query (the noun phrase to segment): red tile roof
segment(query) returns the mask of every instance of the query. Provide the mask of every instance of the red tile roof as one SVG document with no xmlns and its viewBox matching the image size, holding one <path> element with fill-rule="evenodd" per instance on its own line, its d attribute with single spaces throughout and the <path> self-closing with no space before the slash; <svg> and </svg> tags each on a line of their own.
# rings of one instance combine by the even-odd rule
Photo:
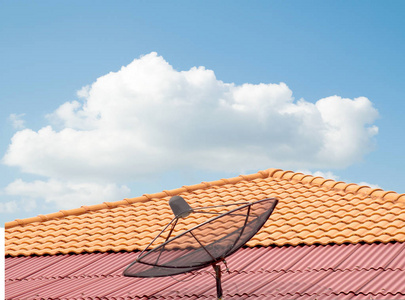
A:
<svg viewBox="0 0 405 300">
<path fill-rule="evenodd" d="M 375 244 L 351 244 L 335 245 L 245 248 L 240 250 L 226 260 L 231 273 L 223 273 L 222 283 L 225 299 L 255 298 L 278 299 L 350 299 L 354 296 L 363 299 L 405 299 L 405 243 Z M 137 257 L 137 253 L 99 253 L 75 255 L 64 255 L 29 257 L 13 257 L 6 259 L 6 299 L 138 299 L 215 298 L 215 279 L 207 272 L 212 272 L 210 267 L 193 273 L 176 276 L 177 281 L 169 277 L 146 279 L 122 277 L 122 270 Z"/>
</svg>

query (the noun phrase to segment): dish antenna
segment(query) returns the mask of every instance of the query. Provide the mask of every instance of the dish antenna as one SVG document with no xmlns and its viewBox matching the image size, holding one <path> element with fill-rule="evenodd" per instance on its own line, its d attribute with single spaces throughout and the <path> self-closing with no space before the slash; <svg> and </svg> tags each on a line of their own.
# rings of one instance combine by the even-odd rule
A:
<svg viewBox="0 0 405 300">
<path fill-rule="evenodd" d="M 235 252 L 255 235 L 268 219 L 278 202 L 276 198 L 269 198 L 252 202 L 244 202 L 205 207 L 193 208 L 180 196 L 174 196 L 169 200 L 169 204 L 175 216 L 139 255 L 136 260 L 125 269 L 124 276 L 145 278 L 171 276 L 180 274 L 203 268 L 212 264 L 215 271 L 216 277 L 217 298 L 222 300 L 221 273 L 220 262 L 226 263 L 225 258 Z M 217 215 L 171 238 L 180 219 L 185 218 L 193 214 Z M 163 243 L 154 248 L 150 247 L 166 230 L 171 224 L 171 228 Z M 239 207 L 223 212 L 223 208 L 237 205 Z"/>
</svg>

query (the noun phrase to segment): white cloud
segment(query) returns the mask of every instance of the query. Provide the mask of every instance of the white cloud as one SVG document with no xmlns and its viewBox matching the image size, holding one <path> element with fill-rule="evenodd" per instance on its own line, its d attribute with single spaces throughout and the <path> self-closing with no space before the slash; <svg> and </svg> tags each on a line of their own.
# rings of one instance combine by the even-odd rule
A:
<svg viewBox="0 0 405 300">
<path fill-rule="evenodd" d="M 81 89 L 77 91 L 77 96 L 80 98 L 88 98 L 90 94 L 89 95 L 91 87 L 90 85 L 87 85 L 81 88 Z"/>
<path fill-rule="evenodd" d="M 79 207 L 82 205 L 88 205 L 101 203 L 105 201 L 116 201 L 128 196 L 129 192 L 129 188 L 125 186 L 118 186 L 114 184 L 77 183 L 69 182 L 64 182 L 52 179 L 46 181 L 38 180 L 31 182 L 26 182 L 20 179 L 17 179 L 5 188 L 5 194 L 10 195 L 23 197 L 25 199 L 25 209 L 31 209 L 35 208 L 35 201 L 38 199 L 44 199 L 46 203 L 53 204 L 57 207 L 63 209 L 69 209 Z"/>
<path fill-rule="evenodd" d="M 135 60 L 117 72 L 112 72 L 97 79 L 93 84 L 84 87 L 76 93 L 81 101 L 66 102 L 48 116 L 50 124 L 39 130 L 24 129 L 14 135 L 3 161 L 6 165 L 19 167 L 23 172 L 41 175 L 56 180 L 41 183 L 48 187 L 39 189 L 41 182 L 35 182 L 34 187 L 20 181 L 11 183 L 21 196 L 29 186 L 38 196 L 43 195 L 50 201 L 62 203 L 56 193 L 50 194 L 49 187 L 55 188 L 62 182 L 92 182 L 103 183 L 135 180 L 150 175 L 155 176 L 172 169 L 196 169 L 233 172 L 241 172 L 272 167 L 287 168 L 337 168 L 347 166 L 359 160 L 373 148 L 373 138 L 379 130 L 372 124 L 379 114 L 370 101 L 364 97 L 349 99 L 333 96 L 311 103 L 304 100 L 295 101 L 292 92 L 285 83 L 273 84 L 242 84 L 224 83 L 216 78 L 214 72 L 203 67 L 194 67 L 187 71 L 177 71 L 155 52 Z M 78 195 L 76 188 L 66 186 L 58 188 L 68 195 Z M 89 188 L 89 195 L 97 191 Z M 112 190 L 121 190 L 116 185 Z M 89 198 L 78 196 L 83 201 Z"/>
<path fill-rule="evenodd" d="M 16 201 L 8 201 L 6 202 L 0 202 L 0 213 L 5 214 L 9 214 L 14 213 L 18 211 L 18 205 Z"/>
<path fill-rule="evenodd" d="M 25 128 L 25 120 L 23 120 L 23 117 L 26 115 L 24 114 L 10 114 L 8 118 L 12 125 L 15 129 L 21 129 Z"/>
<path fill-rule="evenodd" d="M 370 101 L 364 97 L 360 97 L 353 100 L 349 99 L 343 99 L 336 96 L 325 98 L 317 101 L 316 106 L 321 114 L 323 122 L 326 126 L 324 148 L 320 154 L 320 158 L 325 161 L 329 158 L 336 163 L 340 163 L 344 166 L 347 166 L 349 162 L 352 163 L 361 159 L 365 152 L 360 150 L 359 146 L 365 147 L 366 151 L 372 148 L 372 137 L 378 133 L 378 128 L 375 126 L 365 126 L 372 124 L 378 116 L 378 112 L 372 106 Z"/>
<path fill-rule="evenodd" d="M 0 214 L 9 215 L 25 211 L 25 212 L 29 212 L 35 209 L 36 207 L 36 203 L 35 199 L 31 198 L 23 197 L 12 197 L 15 195 L 8 193 L 7 188 L 1 188 L 0 191 Z M 22 195 L 17 195 L 20 196 Z"/>
</svg>

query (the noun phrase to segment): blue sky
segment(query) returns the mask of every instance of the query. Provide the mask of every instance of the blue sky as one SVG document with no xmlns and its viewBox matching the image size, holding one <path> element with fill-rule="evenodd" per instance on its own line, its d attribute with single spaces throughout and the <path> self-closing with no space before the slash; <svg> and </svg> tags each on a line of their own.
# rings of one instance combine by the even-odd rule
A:
<svg viewBox="0 0 405 300">
<path fill-rule="evenodd" d="M 404 1 L 398 1 L 156 1 L 102 1 L 96 2 L 68 1 L 3 1 L 0 5 L 1 70 L 0 91 L 1 152 L 0 199 L 0 215 L 3 222 L 106 201 L 111 201 L 237 175 L 274 167 L 330 176 L 337 180 L 373 185 L 405 194 L 404 155 L 405 36 Z"/>
</svg>

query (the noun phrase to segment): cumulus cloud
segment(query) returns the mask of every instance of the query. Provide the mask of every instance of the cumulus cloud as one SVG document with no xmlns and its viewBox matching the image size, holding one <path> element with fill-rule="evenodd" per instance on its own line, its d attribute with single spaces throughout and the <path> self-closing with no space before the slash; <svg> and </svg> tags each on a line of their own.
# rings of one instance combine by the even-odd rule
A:
<svg viewBox="0 0 405 300">
<path fill-rule="evenodd" d="M 35 209 L 36 207 L 36 202 L 35 200 L 31 198 L 17 197 L 19 199 L 12 199 L 16 197 L 14 197 L 6 192 L 5 193 L 5 189 L 1 189 L 0 191 L 0 195 L 2 196 L 6 196 L 9 198 L 6 202 L 4 200 L 0 202 L 0 215 L 11 215 L 20 212 L 29 212 Z"/>
<path fill-rule="evenodd" d="M 373 124 L 379 114 L 368 98 L 362 97 L 351 99 L 334 96 L 321 99 L 314 103 L 294 99 L 292 92 L 285 83 L 249 84 L 236 85 L 216 79 L 214 72 L 203 67 L 194 67 L 186 71 L 178 71 L 156 53 L 151 53 L 135 60 L 118 71 L 107 74 L 77 92 L 78 100 L 64 103 L 52 113 L 47 116 L 50 124 L 37 131 L 27 128 L 16 133 L 2 161 L 7 165 L 19 167 L 23 172 L 40 175 L 57 180 L 31 184 L 17 181 L 10 185 L 23 194 L 26 188 L 39 194 L 45 193 L 48 201 L 59 201 L 49 187 L 56 188 L 60 182 L 97 182 L 96 184 L 133 180 L 175 169 L 193 169 L 217 171 L 240 172 L 271 167 L 288 168 L 341 168 L 358 161 L 373 148 L 373 138 L 378 132 L 378 128 Z M 69 195 L 77 194 L 77 190 L 72 186 L 65 186 L 62 190 Z M 89 187 L 89 194 L 97 192 Z M 118 186 L 110 189 L 122 191 Z"/>
<path fill-rule="evenodd" d="M 17 202 L 13 201 L 8 201 L 6 202 L 0 202 L 0 212 L 1 214 L 5 214 L 16 213 L 14 212 L 18 211 L 18 206 Z"/>
<path fill-rule="evenodd" d="M 9 115 L 9 118 L 8 118 L 12 125 L 15 129 L 21 129 L 25 128 L 25 120 L 23 120 L 23 116 L 24 118 L 25 114 L 14 114 L 14 113 Z"/>
<path fill-rule="evenodd" d="M 35 202 L 39 199 L 44 199 L 46 203 L 55 205 L 56 207 L 64 209 L 69 209 L 81 206 L 101 203 L 105 201 L 116 201 L 125 197 L 128 196 L 129 188 L 125 186 L 118 186 L 115 184 L 110 184 L 80 183 L 64 182 L 54 179 L 50 179 L 46 181 L 38 180 L 31 182 L 26 182 L 20 179 L 17 179 L 8 185 L 5 189 L 5 193 L 8 195 L 20 196 L 25 199 L 25 204 L 24 206 L 26 210 L 35 208 Z M 17 204 L 13 202 L 15 206 Z"/>
</svg>

